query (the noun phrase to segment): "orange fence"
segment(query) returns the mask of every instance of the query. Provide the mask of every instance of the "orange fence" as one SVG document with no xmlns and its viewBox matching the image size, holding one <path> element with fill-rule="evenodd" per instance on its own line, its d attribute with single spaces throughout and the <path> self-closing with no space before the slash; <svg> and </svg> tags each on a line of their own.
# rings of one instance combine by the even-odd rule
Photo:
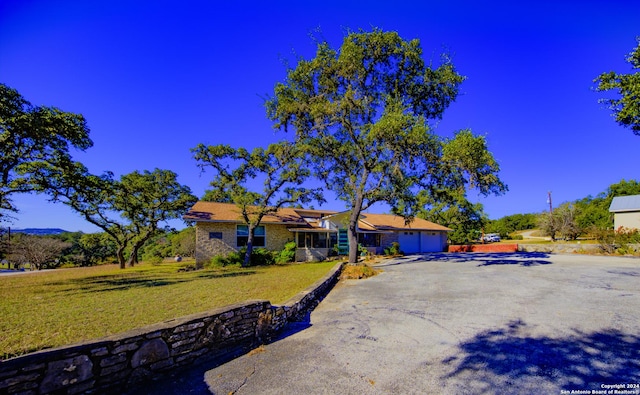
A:
<svg viewBox="0 0 640 395">
<path fill-rule="evenodd" d="M 478 244 L 476 245 L 449 245 L 448 252 L 518 252 L 518 244 Z"/>
</svg>

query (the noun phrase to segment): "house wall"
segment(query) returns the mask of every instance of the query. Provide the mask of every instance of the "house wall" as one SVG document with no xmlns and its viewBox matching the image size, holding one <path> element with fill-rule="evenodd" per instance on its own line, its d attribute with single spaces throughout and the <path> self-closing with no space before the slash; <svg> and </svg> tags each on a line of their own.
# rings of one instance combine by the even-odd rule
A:
<svg viewBox="0 0 640 395">
<path fill-rule="evenodd" d="M 203 265 L 216 255 L 225 255 L 231 252 L 239 250 L 236 244 L 236 223 L 221 223 L 199 222 L 196 225 L 196 265 Z M 264 224 L 266 235 L 266 248 L 270 250 L 281 250 L 287 242 L 294 240 L 294 234 L 287 230 L 286 225 L 270 224 Z M 211 232 L 221 233 L 222 238 L 215 238 L 211 239 L 209 236 Z"/>
<path fill-rule="evenodd" d="M 629 212 L 615 213 L 614 218 L 614 228 L 617 229 L 621 227 L 632 229 L 640 229 L 640 211 L 636 212 Z"/>
</svg>

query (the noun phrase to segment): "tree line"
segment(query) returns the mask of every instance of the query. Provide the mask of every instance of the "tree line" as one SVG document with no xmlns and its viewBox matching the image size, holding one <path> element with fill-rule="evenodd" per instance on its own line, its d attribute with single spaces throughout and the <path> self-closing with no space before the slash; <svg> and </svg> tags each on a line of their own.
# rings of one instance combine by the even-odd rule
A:
<svg viewBox="0 0 640 395">
<path fill-rule="evenodd" d="M 265 216 L 283 207 L 324 201 L 323 190 L 333 192 L 350 213 L 348 224 L 349 262 L 357 262 L 357 224 L 362 212 L 376 203 L 385 203 L 408 223 L 417 215 L 454 228 L 452 239 L 469 239 L 486 220 L 481 207 L 468 202 L 467 193 L 472 190 L 483 196 L 504 194 L 509 188 L 499 179 L 499 165 L 489 150 L 484 136 L 475 134 L 469 129 L 455 131 L 450 139 L 435 134 L 433 125 L 457 97 L 465 77 L 458 73 L 449 54 L 442 54 L 439 62 L 424 61 L 420 40 L 404 40 L 395 32 L 386 32 L 375 28 L 371 31 L 348 32 L 339 48 L 333 48 L 327 41 L 315 39 L 316 53 L 312 59 L 298 59 L 296 65 L 287 69 L 285 80 L 276 84 L 272 95 L 265 99 L 266 114 L 282 137 L 281 141 L 250 151 L 241 147 L 199 144 L 191 150 L 199 168 L 215 173 L 210 187 L 203 199 L 236 203 L 249 230 L 245 263 L 251 258 L 255 230 Z M 175 172 L 160 169 L 137 171 L 116 178 L 113 173 L 91 174 L 83 164 L 73 160 L 70 149 L 86 150 L 93 146 L 86 121 L 82 115 L 64 112 L 54 107 L 34 106 L 12 88 L 0 83 L 0 132 L 2 159 L 0 165 L 0 221 L 7 220 L 17 209 L 10 198 L 17 193 L 45 193 L 54 202 L 61 202 L 101 229 L 115 248 L 115 254 L 121 267 L 135 264 L 145 243 L 166 231 L 161 224 L 170 219 L 179 218 L 196 200 L 187 186 L 179 184 Z M 616 73 L 600 75 L 598 90 L 620 89 L 621 100 L 609 102 L 621 124 L 634 130 L 637 119 L 637 98 L 628 101 L 629 79 Z M 628 59 L 637 68 L 639 49 Z M 261 181 L 262 189 L 251 189 L 254 180 Z M 631 88 L 638 85 L 637 72 L 631 80 Z"/>
<path fill-rule="evenodd" d="M 13 269 L 19 269 L 28 268 L 37 270 L 64 267 L 84 267 L 113 262 L 117 262 L 117 246 L 110 236 L 104 232 L 95 233 L 67 232 L 56 235 L 37 235 L 3 232 L 0 236 L 0 259 L 4 260 L 0 268 Z M 139 249 L 138 253 L 145 262 L 160 262 L 167 257 L 193 257 L 195 253 L 195 227 L 188 227 L 180 231 L 171 230 L 161 232 L 151 238 Z"/>
</svg>

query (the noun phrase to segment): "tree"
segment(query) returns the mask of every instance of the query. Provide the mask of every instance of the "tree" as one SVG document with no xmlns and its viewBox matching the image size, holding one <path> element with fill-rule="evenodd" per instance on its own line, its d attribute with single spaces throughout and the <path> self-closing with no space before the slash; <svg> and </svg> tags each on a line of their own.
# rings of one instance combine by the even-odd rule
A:
<svg viewBox="0 0 640 395">
<path fill-rule="evenodd" d="M 142 244 L 157 231 L 161 222 L 180 217 L 197 199 L 191 194 L 189 188 L 178 183 L 176 174 L 168 170 L 159 170 L 130 173 L 121 177 L 120 181 L 115 180 L 112 173 L 106 173 L 100 176 L 89 173 L 86 167 L 79 162 L 65 161 L 57 165 L 41 164 L 30 166 L 28 170 L 38 191 L 49 194 L 54 202 L 60 201 L 82 215 L 84 219 L 102 229 L 116 243 L 116 256 L 121 268 L 125 269 L 127 261 L 131 266 L 137 262 L 137 253 Z M 125 250 L 132 245 L 128 260 L 125 258 Z"/>
<path fill-rule="evenodd" d="M 533 229 L 537 226 L 537 214 L 513 214 L 500 218 L 500 219 L 488 221 L 487 225 L 485 228 L 485 233 L 499 233 L 502 238 L 508 238 L 514 231 Z"/>
<path fill-rule="evenodd" d="M 129 222 L 129 229 L 135 236 L 132 241 L 132 249 L 127 263 L 131 266 L 138 262 L 138 253 L 143 244 L 151 237 L 157 234 L 161 229 L 158 225 L 169 220 L 179 218 L 196 202 L 197 198 L 191 194 L 189 187 L 177 183 L 177 176 L 173 171 L 156 169 L 152 172 L 146 171 L 142 173 L 136 171 L 122 176 L 119 183 L 119 192 L 114 197 L 113 208 L 121 213 L 122 217 Z"/>
<path fill-rule="evenodd" d="M 107 260 L 108 259 L 116 256 L 116 246 L 113 239 L 109 235 L 104 232 L 99 233 L 83 234 L 80 238 L 78 242 L 82 257 L 82 266 L 91 266 Z"/>
<path fill-rule="evenodd" d="M 544 212 L 539 215 L 538 220 L 538 226 L 542 231 L 546 235 L 550 237 L 552 241 L 556 241 L 556 236 L 559 231 L 559 224 L 556 216 L 555 216 L 550 212 Z"/>
<path fill-rule="evenodd" d="M 487 223 L 487 218 L 480 203 L 474 204 L 468 201 L 464 195 L 451 196 L 449 199 L 442 199 L 438 202 L 434 200 L 433 196 L 423 192 L 419 194 L 419 205 L 421 208 L 417 216 L 424 219 L 446 226 L 454 230 L 448 234 L 449 241 L 454 244 L 464 244 L 479 239 L 485 224 Z"/>
<path fill-rule="evenodd" d="M 204 196 L 220 198 L 225 202 L 233 202 L 238 208 L 242 219 L 248 230 L 248 237 L 243 266 L 249 265 L 252 253 L 256 229 L 266 215 L 272 214 L 282 207 L 299 203 L 307 203 L 313 200 L 322 201 L 322 196 L 319 189 L 311 189 L 301 186 L 310 174 L 304 162 L 304 152 L 299 145 L 284 141 L 279 143 L 269 145 L 267 149 L 257 148 L 250 152 L 243 148 L 235 149 L 227 145 L 207 146 L 200 144 L 192 150 L 199 167 L 204 171 L 207 167 L 214 167 L 215 177 L 211 184 L 213 189 Z M 263 184 L 262 192 L 255 192 L 248 189 L 248 183 L 258 178 Z"/>
<path fill-rule="evenodd" d="M 190 226 L 170 236 L 170 240 L 172 247 L 174 255 L 178 255 L 186 257 L 195 257 L 196 245 L 196 236 L 195 227 Z"/>
<path fill-rule="evenodd" d="M 626 74 L 611 72 L 602 73 L 593 81 L 597 83 L 596 90 L 600 92 L 612 91 L 616 91 L 616 98 L 604 98 L 599 101 L 606 104 L 612 110 L 618 124 L 624 127 L 630 128 L 634 134 L 640 136 L 640 72 Z M 634 50 L 630 53 L 626 59 L 631 65 L 633 70 L 640 70 L 640 37 L 636 37 L 638 44 Z"/>
<path fill-rule="evenodd" d="M 559 232 L 565 240 L 575 240 L 583 231 L 576 220 L 578 213 L 577 207 L 573 204 L 569 203 L 561 204 L 555 211 L 554 214 L 557 218 L 558 230 Z"/>
<path fill-rule="evenodd" d="M 28 264 L 33 268 L 40 270 L 46 266 L 51 267 L 55 267 L 60 263 L 55 260 L 59 259 L 63 251 L 71 246 L 71 243 L 64 242 L 53 237 L 25 235 L 16 236 L 12 241 L 10 249 L 9 260 L 20 265 Z"/>
<path fill-rule="evenodd" d="M 10 198 L 11 194 L 29 192 L 32 188 L 28 175 L 21 174 L 22 167 L 33 162 L 44 162 L 53 164 L 70 159 L 70 148 L 85 150 L 93 145 L 89 137 L 89 130 L 82 115 L 64 112 L 54 107 L 34 106 L 26 100 L 15 90 L 0 83 L 0 222 L 6 217 L 8 212 L 13 212 L 17 210 Z"/>
<path fill-rule="evenodd" d="M 345 201 L 350 211 L 348 230 L 349 244 L 349 262 L 357 262 L 357 224 L 361 212 L 377 202 L 387 202 L 409 220 L 415 214 L 417 203 L 414 187 L 418 186 L 428 192 L 444 188 L 458 189 L 471 181 L 483 193 L 504 191 L 505 187 L 495 175 L 499 168 L 488 152 L 455 152 L 467 144 L 482 146 L 485 140 L 479 141 L 468 131 L 461 132 L 452 140 L 444 141 L 432 133 L 427 121 L 441 118 L 443 112 L 457 96 L 459 84 L 465 79 L 456 70 L 448 57 L 443 56 L 441 65 L 436 68 L 424 65 L 419 40 L 405 41 L 395 32 L 384 32 L 376 29 L 371 32 L 349 33 L 338 50 L 333 50 L 327 42 L 318 42 L 315 58 L 308 60 L 300 59 L 295 68 L 288 70 L 285 82 L 276 85 L 273 97 L 266 101 L 267 114 L 276 129 L 295 132 L 297 141 L 314 157 L 315 173 L 336 196 Z M 466 168 L 466 164 L 476 166 L 476 159 L 484 160 L 486 166 Z"/>
</svg>

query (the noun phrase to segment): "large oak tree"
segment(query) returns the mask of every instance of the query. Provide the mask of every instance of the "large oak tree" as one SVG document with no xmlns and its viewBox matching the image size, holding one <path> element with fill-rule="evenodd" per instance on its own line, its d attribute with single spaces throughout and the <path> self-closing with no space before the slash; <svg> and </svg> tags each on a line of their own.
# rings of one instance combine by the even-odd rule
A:
<svg viewBox="0 0 640 395">
<path fill-rule="evenodd" d="M 305 152 L 302 146 L 285 141 L 269 145 L 266 149 L 258 147 L 250 152 L 243 148 L 236 149 L 226 145 L 198 145 L 192 151 L 199 167 L 203 170 L 210 167 L 216 172 L 211 184 L 212 188 L 206 192 L 204 200 L 230 203 L 234 203 L 239 208 L 240 218 L 248 228 L 248 238 L 243 266 L 249 265 L 253 249 L 255 231 L 265 216 L 275 213 L 282 207 L 301 203 L 306 204 L 314 200 L 319 201 L 323 200 L 319 189 L 305 187 L 304 183 L 311 174 L 305 163 Z M 260 192 L 253 189 L 259 189 L 262 184 Z"/>
<path fill-rule="evenodd" d="M 8 213 L 17 211 L 17 207 L 12 202 L 11 195 L 17 193 L 24 193 L 33 190 L 28 173 L 21 173 L 23 167 L 35 162 L 54 164 L 70 160 L 70 149 L 85 150 L 93 145 L 89 137 L 89 130 L 83 115 L 66 112 L 54 107 L 35 106 L 25 99 L 18 91 L 0 83 L 0 221 L 6 218 Z"/>
<path fill-rule="evenodd" d="M 387 202 L 409 220 L 417 210 L 417 188 L 429 193 L 448 188 L 457 189 L 471 185 L 484 194 L 503 192 L 506 188 L 497 177 L 499 166 L 483 145 L 484 140 L 466 131 L 458 133 L 453 139 L 445 140 L 434 134 L 428 122 L 442 117 L 443 111 L 457 98 L 459 86 L 464 79 L 455 69 L 450 59 L 444 55 L 439 66 L 426 65 L 419 40 L 404 41 L 396 32 L 385 32 L 376 29 L 371 32 L 348 33 L 338 51 L 325 42 L 318 42 L 315 57 L 310 60 L 300 59 L 295 67 L 288 70 L 285 82 L 276 84 L 274 95 L 266 101 L 268 117 L 274 121 L 275 128 L 294 132 L 298 141 L 314 158 L 316 175 L 341 199 L 345 201 L 350 211 L 348 230 L 351 264 L 357 261 L 357 224 L 361 211 L 378 202 Z"/>
<path fill-rule="evenodd" d="M 102 229 L 116 243 L 116 255 L 121 268 L 137 263 L 138 250 L 146 241 L 163 229 L 161 226 L 169 220 L 179 218 L 197 200 L 188 187 L 178 183 L 176 174 L 172 171 L 157 169 L 153 171 L 133 172 L 122 176 L 117 181 L 110 172 L 99 176 L 90 173 L 82 163 L 68 161 L 56 166 L 42 164 L 30 166 L 28 170 L 38 191 L 49 194 L 53 201 L 61 202 L 80 214 L 86 221 Z M 130 247 L 128 259 L 124 254 Z"/>
</svg>

